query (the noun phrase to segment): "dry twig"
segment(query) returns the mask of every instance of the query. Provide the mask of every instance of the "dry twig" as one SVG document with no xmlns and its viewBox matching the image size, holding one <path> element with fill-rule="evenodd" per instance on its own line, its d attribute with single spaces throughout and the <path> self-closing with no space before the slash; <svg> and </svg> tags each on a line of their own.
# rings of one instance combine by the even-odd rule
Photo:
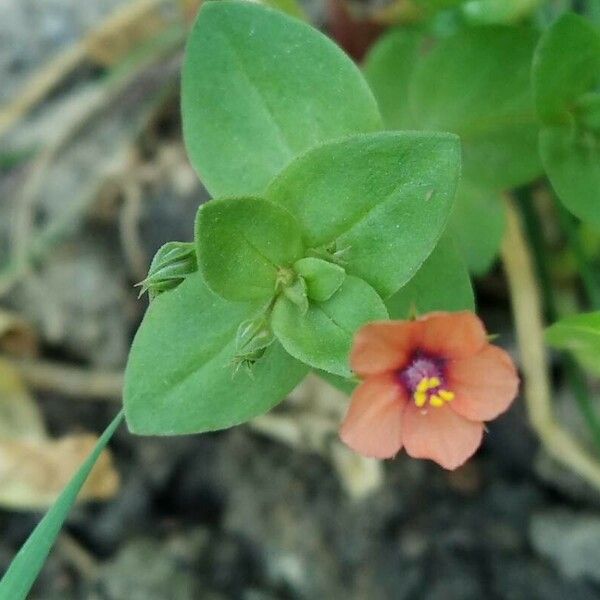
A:
<svg viewBox="0 0 600 600">
<path fill-rule="evenodd" d="M 39 390 L 57 392 L 66 396 L 81 399 L 88 399 L 92 400 L 101 399 L 120 401 L 122 395 L 123 379 L 123 374 L 119 372 L 98 371 L 39 360 L 14 360 L 4 357 L 5 361 L 17 369 L 25 382 L 33 388 Z"/>
<path fill-rule="evenodd" d="M 130 34 L 137 23 L 151 19 L 152 25 L 146 33 L 153 33 L 157 30 L 155 13 L 164 0 L 139 0 L 117 9 L 103 22 L 78 43 L 65 50 L 34 74 L 13 101 L 0 112 L 0 137 L 48 96 L 53 89 L 85 60 L 90 57 L 96 62 L 108 64 L 115 61 L 115 56 L 120 57 L 126 54 L 137 40 L 135 35 Z M 116 54 L 115 47 L 120 51 Z"/>
</svg>

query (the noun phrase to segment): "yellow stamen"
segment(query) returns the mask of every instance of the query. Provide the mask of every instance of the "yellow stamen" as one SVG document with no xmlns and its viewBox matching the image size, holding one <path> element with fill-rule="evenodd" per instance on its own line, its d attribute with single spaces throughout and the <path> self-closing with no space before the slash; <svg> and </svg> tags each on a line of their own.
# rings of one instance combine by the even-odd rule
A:
<svg viewBox="0 0 600 600">
<path fill-rule="evenodd" d="M 431 406 L 436 407 L 440 407 L 444 405 L 444 400 L 439 396 L 435 394 L 434 394 L 430 397 L 429 401 Z"/>
<path fill-rule="evenodd" d="M 423 391 L 416 391 L 413 396 L 416 406 L 420 408 L 424 406 L 427 400 L 427 394 Z"/>
<path fill-rule="evenodd" d="M 433 377 L 429 379 L 429 388 L 432 389 L 437 387 L 441 385 L 441 382 L 439 378 L 437 377 Z"/>
<path fill-rule="evenodd" d="M 427 391 L 429 388 L 428 379 L 423 377 L 417 386 L 416 391 L 419 393 Z"/>
<path fill-rule="evenodd" d="M 413 394 L 413 399 L 417 407 L 422 408 L 428 403 L 433 407 L 441 407 L 447 402 L 452 401 L 455 397 L 454 392 L 444 389 L 440 389 L 441 381 L 439 377 L 424 377 L 419 382 Z"/>
<path fill-rule="evenodd" d="M 455 396 L 454 392 L 448 390 L 442 389 L 438 391 L 438 394 L 444 401 L 448 402 L 452 401 L 455 397 Z"/>
</svg>

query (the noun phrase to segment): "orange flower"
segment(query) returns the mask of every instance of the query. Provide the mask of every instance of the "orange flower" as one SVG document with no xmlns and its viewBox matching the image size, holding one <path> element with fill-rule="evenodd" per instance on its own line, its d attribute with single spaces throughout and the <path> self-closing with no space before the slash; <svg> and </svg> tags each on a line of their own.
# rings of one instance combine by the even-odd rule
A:
<svg viewBox="0 0 600 600">
<path fill-rule="evenodd" d="M 446 469 L 455 469 L 473 455 L 481 443 L 485 421 L 492 420 L 507 409 L 517 394 L 519 381 L 512 359 L 505 351 L 488 343 L 485 327 L 475 314 L 466 311 L 455 313 L 431 313 L 413 321 L 385 321 L 368 324 L 358 331 L 351 354 L 351 368 L 364 380 L 354 391 L 351 404 L 340 431 L 341 439 L 353 450 L 368 457 L 389 458 L 397 454 L 403 446 L 411 457 L 431 459 Z"/>
</svg>

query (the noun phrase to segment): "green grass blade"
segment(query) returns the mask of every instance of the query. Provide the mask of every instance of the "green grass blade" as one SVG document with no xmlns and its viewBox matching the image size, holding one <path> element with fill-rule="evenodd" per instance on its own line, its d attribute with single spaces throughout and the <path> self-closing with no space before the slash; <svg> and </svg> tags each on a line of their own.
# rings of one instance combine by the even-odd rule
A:
<svg viewBox="0 0 600 600">
<path fill-rule="evenodd" d="M 44 563 L 77 496 L 101 453 L 124 417 L 121 410 L 99 439 L 96 446 L 58 498 L 34 530 L 11 564 L 0 583 L 0 600 L 24 600 L 33 585 Z"/>
</svg>

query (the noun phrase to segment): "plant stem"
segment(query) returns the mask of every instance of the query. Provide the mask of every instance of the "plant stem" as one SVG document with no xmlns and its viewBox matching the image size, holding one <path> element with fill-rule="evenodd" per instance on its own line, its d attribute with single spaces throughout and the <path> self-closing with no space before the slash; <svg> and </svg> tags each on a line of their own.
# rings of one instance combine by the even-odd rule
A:
<svg viewBox="0 0 600 600">
<path fill-rule="evenodd" d="M 577 473 L 598 490 L 600 489 L 600 462 L 580 445 L 577 439 L 564 430 L 554 417 L 552 408 L 550 383 L 548 378 L 547 357 L 543 334 L 542 301 L 534 272 L 532 257 L 524 236 L 519 215 L 510 196 L 505 198 L 507 213 L 507 227 L 502 249 L 502 257 L 509 287 L 524 376 L 524 391 L 530 422 L 548 453 L 557 460 Z"/>
<path fill-rule="evenodd" d="M 555 301 L 543 238 L 540 233 L 541 229 L 529 195 L 521 192 L 517 197 L 518 204 L 523 217 L 524 227 L 530 245 L 533 260 L 541 288 L 544 310 L 549 321 L 556 322 L 560 317 Z M 571 355 L 565 352 L 560 353 L 565 375 L 580 411 L 589 429 L 596 447 L 600 450 L 600 418 L 596 412 L 593 402 L 589 394 L 584 374 Z"/>
</svg>

